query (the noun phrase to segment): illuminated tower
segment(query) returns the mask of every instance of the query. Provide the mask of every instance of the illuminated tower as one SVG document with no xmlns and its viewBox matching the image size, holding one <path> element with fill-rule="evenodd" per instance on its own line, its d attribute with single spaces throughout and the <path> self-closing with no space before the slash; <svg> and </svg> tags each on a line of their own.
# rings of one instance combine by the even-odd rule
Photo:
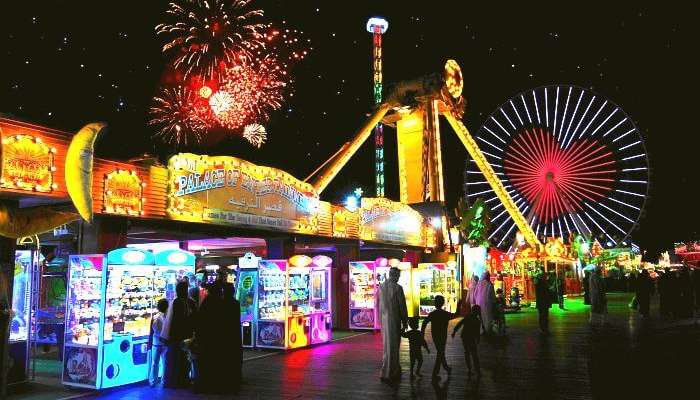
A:
<svg viewBox="0 0 700 400">
<path fill-rule="evenodd" d="M 369 19 L 366 26 L 368 32 L 373 34 L 373 93 L 375 104 L 378 105 L 382 103 L 382 35 L 388 30 L 388 23 L 385 19 L 378 17 L 374 17 Z M 384 140 L 382 123 L 380 121 L 375 128 L 375 175 L 376 197 L 384 197 Z"/>
</svg>

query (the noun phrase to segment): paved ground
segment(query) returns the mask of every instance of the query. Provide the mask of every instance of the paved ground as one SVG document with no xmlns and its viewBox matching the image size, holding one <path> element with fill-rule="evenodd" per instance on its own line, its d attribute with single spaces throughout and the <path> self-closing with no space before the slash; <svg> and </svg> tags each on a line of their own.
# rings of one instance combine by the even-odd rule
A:
<svg viewBox="0 0 700 400">
<path fill-rule="evenodd" d="M 548 399 L 671 398 L 681 395 L 694 399 L 700 387 L 700 329 L 690 320 L 682 321 L 640 320 L 635 311 L 628 309 L 629 295 L 611 294 L 608 327 L 593 329 L 589 326 L 587 308 L 578 300 L 569 300 L 565 311 L 553 309 L 551 319 L 551 336 L 543 337 L 537 331 L 537 314 L 533 309 L 508 316 L 507 337 L 483 341 L 479 349 L 482 362 L 483 376 L 480 382 L 467 379 L 461 344 L 458 340 L 448 342 L 448 363 L 454 367 L 451 378 L 444 374 L 439 383 L 433 383 L 426 377 L 412 381 L 406 376 L 394 388 L 378 382 L 378 370 L 381 360 L 381 335 L 370 333 L 345 339 L 326 345 L 284 353 L 254 353 L 263 357 L 244 362 L 244 375 L 246 380 L 238 399 L 267 399 L 450 398 Z M 167 390 L 136 386 L 87 396 L 93 398 L 138 400 L 218 398 L 209 396 L 197 396 L 186 390 Z M 432 368 L 435 353 L 426 356 L 425 373 Z M 408 365 L 408 354 L 404 344 L 402 363 Z M 56 393 L 55 398 L 67 397 Z"/>
</svg>

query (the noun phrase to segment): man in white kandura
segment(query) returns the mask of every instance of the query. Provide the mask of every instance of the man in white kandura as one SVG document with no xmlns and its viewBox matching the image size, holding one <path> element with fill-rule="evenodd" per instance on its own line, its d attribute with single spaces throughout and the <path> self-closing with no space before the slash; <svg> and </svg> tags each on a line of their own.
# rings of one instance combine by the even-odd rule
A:
<svg viewBox="0 0 700 400">
<path fill-rule="evenodd" d="M 401 333 L 407 329 L 408 318 L 405 298 L 403 289 L 398 283 L 400 272 L 399 268 L 392 267 L 389 272 L 389 276 L 381 286 L 378 298 L 379 308 L 382 328 L 383 350 L 383 360 L 381 372 L 381 380 L 384 382 L 392 382 L 400 379 L 401 371 L 399 360 Z"/>
</svg>

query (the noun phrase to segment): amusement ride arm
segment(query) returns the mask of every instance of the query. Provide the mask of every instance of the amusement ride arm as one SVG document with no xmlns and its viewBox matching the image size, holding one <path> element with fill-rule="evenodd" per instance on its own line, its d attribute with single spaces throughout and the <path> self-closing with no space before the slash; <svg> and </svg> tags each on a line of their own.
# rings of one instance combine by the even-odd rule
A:
<svg viewBox="0 0 700 400">
<path fill-rule="evenodd" d="M 393 106 L 383 102 L 375 111 L 370 118 L 357 133 L 353 139 L 345 145 L 340 153 L 334 156 L 335 160 L 328 165 L 314 180 L 312 184 L 319 194 L 322 192 L 335 177 L 371 134 L 376 124 L 380 122 L 384 116 Z"/>
<path fill-rule="evenodd" d="M 519 210 L 500 180 L 495 173 L 492 167 L 486 159 L 473 138 L 464 124 L 448 111 L 444 115 L 478 167 L 513 220 L 529 245 L 536 248 L 541 244 L 528 222 Z"/>
</svg>

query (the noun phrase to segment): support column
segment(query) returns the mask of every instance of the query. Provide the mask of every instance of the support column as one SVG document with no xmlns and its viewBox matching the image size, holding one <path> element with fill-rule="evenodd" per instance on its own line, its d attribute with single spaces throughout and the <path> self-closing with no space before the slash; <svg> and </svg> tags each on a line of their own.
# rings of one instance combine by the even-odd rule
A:
<svg viewBox="0 0 700 400">
<path fill-rule="evenodd" d="M 14 280 L 14 266 L 15 260 L 16 240 L 0 236 L 0 398 L 4 399 L 7 391 L 7 386 L 9 350 L 9 325 L 11 320 L 13 284 Z M 9 206 L 17 204 L 7 204 L 13 202 L 4 201 L 3 202 Z"/>
<path fill-rule="evenodd" d="M 359 243 L 354 244 L 342 245 L 336 245 L 336 251 L 334 263 L 332 270 L 333 292 L 333 327 L 337 329 L 349 329 L 349 262 L 354 261 L 358 261 L 360 253 L 359 248 Z"/>
<path fill-rule="evenodd" d="M 127 232 L 128 222 L 127 218 L 122 217 L 104 216 L 97 216 L 91 225 L 81 221 L 81 227 L 82 231 L 80 236 L 79 251 L 82 254 L 104 254 L 116 248 L 126 247 L 127 243 Z"/>
</svg>

